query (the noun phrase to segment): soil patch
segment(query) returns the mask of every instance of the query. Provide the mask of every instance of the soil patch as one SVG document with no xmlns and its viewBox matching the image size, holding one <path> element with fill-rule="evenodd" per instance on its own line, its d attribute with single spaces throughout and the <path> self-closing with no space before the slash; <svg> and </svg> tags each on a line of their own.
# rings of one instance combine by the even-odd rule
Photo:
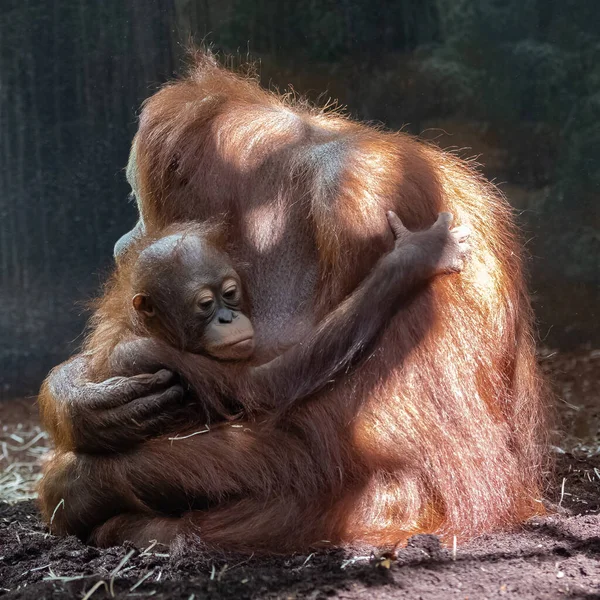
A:
<svg viewBox="0 0 600 600">
<path fill-rule="evenodd" d="M 435 536 L 415 536 L 391 558 L 362 549 L 350 549 L 271 558 L 213 554 L 192 545 L 172 549 L 156 546 L 141 551 L 125 546 L 102 550 L 84 545 L 75 538 L 56 538 L 41 524 L 33 497 L 40 463 L 49 443 L 39 426 L 31 400 L 0 404 L 0 501 L 0 553 L 0 595 L 7 599 L 142 598 L 200 600 L 206 598 L 364 599 L 369 598 L 473 599 L 502 597 L 524 599 L 600 599 L 600 351 L 587 349 L 576 353 L 562 354 L 546 350 L 540 353 L 541 366 L 554 378 L 561 434 L 556 443 L 557 467 L 553 485 L 547 495 L 552 514 L 529 522 L 516 532 L 484 536 L 456 548 L 442 547 Z"/>
</svg>

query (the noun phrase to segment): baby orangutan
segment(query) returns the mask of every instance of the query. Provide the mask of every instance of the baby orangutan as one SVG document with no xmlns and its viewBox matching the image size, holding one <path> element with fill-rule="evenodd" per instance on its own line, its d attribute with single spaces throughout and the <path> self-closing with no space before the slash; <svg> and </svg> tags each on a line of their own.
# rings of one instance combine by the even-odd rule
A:
<svg viewBox="0 0 600 600">
<path fill-rule="evenodd" d="M 465 226 L 449 229 L 452 218 L 449 213 L 441 213 L 432 228 L 418 232 L 409 232 L 394 213 L 389 212 L 388 218 L 395 241 L 393 249 L 382 257 L 358 288 L 320 322 L 312 334 L 271 361 L 261 365 L 252 364 L 254 334 L 240 278 L 218 238 L 218 227 L 194 224 L 176 225 L 132 247 L 122 261 L 92 321 L 92 332 L 87 340 L 84 352 L 91 356 L 92 376 L 101 382 L 111 376 L 152 373 L 164 368 L 179 374 L 203 408 L 202 423 L 232 418 L 243 410 L 247 415 L 266 410 L 276 415 L 317 391 L 363 356 L 398 310 L 435 276 L 461 271 L 469 249 L 466 242 L 470 232 Z"/>
</svg>

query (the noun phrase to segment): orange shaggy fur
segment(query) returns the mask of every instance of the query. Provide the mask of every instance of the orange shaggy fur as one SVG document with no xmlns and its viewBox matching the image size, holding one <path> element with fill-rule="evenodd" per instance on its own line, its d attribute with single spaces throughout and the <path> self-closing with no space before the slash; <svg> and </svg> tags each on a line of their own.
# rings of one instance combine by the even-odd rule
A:
<svg viewBox="0 0 600 600">
<path fill-rule="evenodd" d="M 460 276 L 438 279 L 393 320 L 369 360 L 290 413 L 285 423 L 250 422 L 245 429 L 229 426 L 173 443 L 165 437 L 149 440 L 126 455 L 88 457 L 58 446 L 55 462 L 48 467 L 40 493 L 44 514 L 49 518 L 59 499 L 71 494 L 55 520 L 58 531 L 91 534 L 98 543 L 157 537 L 169 541 L 179 533 L 197 532 L 206 543 L 239 550 L 291 551 L 322 543 L 394 544 L 417 532 L 464 537 L 510 527 L 543 510 L 541 505 L 547 429 L 544 386 L 536 366 L 530 305 L 522 271 L 522 251 L 509 206 L 499 192 L 464 161 L 408 135 L 380 130 L 261 89 L 255 80 L 222 69 L 211 55 L 200 54 L 189 76 L 166 85 L 145 102 L 128 172 L 148 234 L 176 222 L 223 218 L 236 260 L 245 261 L 259 358 L 267 360 L 297 340 L 358 285 L 390 243 L 385 211 L 394 210 L 410 230 L 432 225 L 439 211 L 448 211 L 472 229 L 473 258 Z M 149 499 L 137 471 L 166 493 L 208 499 L 210 507 L 167 518 Z M 95 473 L 123 493 L 111 515 L 94 502 L 84 506 L 76 497 L 75 475 L 94 480 Z M 46 387 L 41 399 L 46 415 L 56 411 L 58 402 Z"/>
</svg>

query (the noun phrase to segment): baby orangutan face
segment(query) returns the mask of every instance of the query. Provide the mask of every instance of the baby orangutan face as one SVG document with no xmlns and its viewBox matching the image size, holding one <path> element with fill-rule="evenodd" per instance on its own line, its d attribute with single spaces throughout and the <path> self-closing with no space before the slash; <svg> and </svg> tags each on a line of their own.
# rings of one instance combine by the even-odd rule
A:
<svg viewBox="0 0 600 600">
<path fill-rule="evenodd" d="M 132 279 L 134 294 L 132 303 L 146 330 L 151 334 L 180 349 L 197 354 L 207 354 L 222 360 L 243 360 L 249 358 L 254 350 L 254 332 L 250 320 L 244 313 L 244 300 L 241 282 L 228 257 L 210 243 L 199 233 L 179 233 L 161 238 L 143 250 L 134 265 Z"/>
</svg>

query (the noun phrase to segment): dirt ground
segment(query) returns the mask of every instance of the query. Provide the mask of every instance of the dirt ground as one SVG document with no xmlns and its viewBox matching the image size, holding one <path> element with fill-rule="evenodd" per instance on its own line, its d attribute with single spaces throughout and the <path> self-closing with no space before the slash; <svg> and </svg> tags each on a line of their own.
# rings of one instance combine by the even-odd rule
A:
<svg viewBox="0 0 600 600">
<path fill-rule="evenodd" d="M 40 522 L 33 498 L 40 460 L 48 447 L 47 435 L 40 430 L 32 401 L 24 400 L 0 404 L 0 596 L 7 599 L 142 598 L 198 600 L 208 598 L 352 599 L 357 598 L 478 599 L 502 597 L 524 599 L 600 599 L 600 350 L 585 349 L 570 354 L 540 350 L 541 367 L 551 376 L 557 392 L 558 432 L 553 450 L 557 460 L 556 473 L 547 494 L 550 515 L 527 522 L 518 532 L 484 536 L 456 548 L 441 547 L 435 536 L 415 536 L 392 558 L 357 550 L 332 551 L 267 559 L 243 556 L 216 556 L 188 546 L 172 550 L 154 545 L 141 552 L 126 546 L 102 550 L 86 546 L 74 538 L 61 539 L 50 535 Z"/>
</svg>

